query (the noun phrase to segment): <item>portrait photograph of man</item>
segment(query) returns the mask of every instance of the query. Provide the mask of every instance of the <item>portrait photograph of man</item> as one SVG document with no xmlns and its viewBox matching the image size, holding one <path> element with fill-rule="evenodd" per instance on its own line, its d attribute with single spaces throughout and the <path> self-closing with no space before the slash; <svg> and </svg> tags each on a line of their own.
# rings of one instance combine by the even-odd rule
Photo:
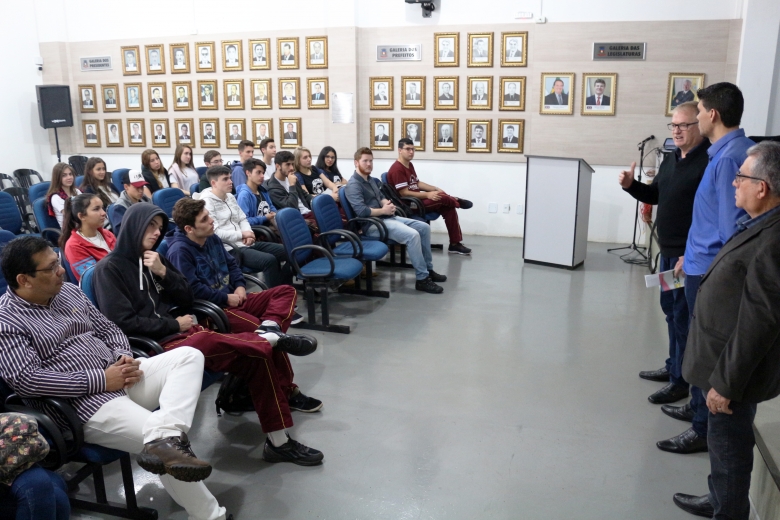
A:
<svg viewBox="0 0 780 520">
<path fill-rule="evenodd" d="M 107 89 L 106 92 L 105 102 L 107 107 L 111 108 L 115 108 L 117 103 L 114 89 Z"/>
<path fill-rule="evenodd" d="M 114 84 L 109 85 L 102 85 L 102 92 L 104 104 L 103 111 L 116 112 L 120 111 L 120 107 L 119 103 L 118 94 L 119 90 L 118 85 Z"/>
<path fill-rule="evenodd" d="M 467 121 L 468 135 L 468 141 L 467 152 L 472 151 L 491 152 L 490 133 L 490 121 Z"/>
<path fill-rule="evenodd" d="M 177 73 L 186 73 L 190 71 L 189 62 L 189 54 L 188 50 L 189 48 L 188 44 L 177 44 L 175 45 L 171 45 L 172 72 Z"/>
<path fill-rule="evenodd" d="M 225 47 L 225 69 L 234 69 L 239 68 L 240 64 L 239 57 L 239 52 L 238 45 L 234 44 L 230 44 Z"/>
<path fill-rule="evenodd" d="M 375 143 L 378 144 L 385 143 L 389 142 L 389 137 L 386 131 L 386 126 L 383 124 L 376 124 L 376 134 L 374 138 Z"/>
<path fill-rule="evenodd" d="M 514 125 L 506 125 L 504 128 L 504 136 L 502 142 L 505 146 L 510 147 L 517 147 L 518 143 L 518 139 L 516 134 L 516 130 Z"/>
<path fill-rule="evenodd" d="M 132 73 L 136 74 L 140 73 L 138 65 L 138 53 L 137 48 L 124 48 L 123 51 L 124 73 Z"/>
<path fill-rule="evenodd" d="M 282 53 L 281 58 L 282 64 L 287 65 L 291 65 L 295 63 L 295 56 L 292 50 L 292 45 L 289 43 L 284 43 L 282 46 Z"/>
<path fill-rule="evenodd" d="M 309 97 L 309 108 L 325 108 L 329 107 L 327 78 L 307 78 Z"/>
<path fill-rule="evenodd" d="M 492 67 L 493 61 L 493 33 L 469 33 L 468 37 L 469 39 L 468 66 L 473 67 Z"/>
<path fill-rule="evenodd" d="M 277 68 L 282 69 L 299 69 L 298 54 L 298 38 L 277 38 L 277 57 L 278 59 Z"/>
<path fill-rule="evenodd" d="M 216 143 L 217 137 L 215 131 L 215 125 L 212 123 L 203 123 L 203 141 L 208 144 L 212 144 Z"/>
<path fill-rule="evenodd" d="M 525 110 L 525 77 L 502 77 L 500 80 L 500 110 Z"/>
<path fill-rule="evenodd" d="M 94 98 L 95 96 L 95 89 L 94 85 L 86 86 L 81 86 L 80 84 L 79 88 L 81 100 L 81 112 L 97 112 L 97 107 L 96 107 Z"/>
<path fill-rule="evenodd" d="M 147 57 L 147 74 L 159 74 L 164 73 L 164 58 L 162 53 L 163 45 L 156 45 L 154 46 L 145 46 Z"/>
<path fill-rule="evenodd" d="M 540 113 L 545 114 L 569 114 L 573 113 L 573 96 L 574 74 L 554 74 L 542 73 L 542 105 Z"/>
<path fill-rule="evenodd" d="M 140 93 L 140 86 L 127 86 L 127 106 L 128 110 L 134 108 L 139 109 L 141 108 L 139 91 Z"/>
<path fill-rule="evenodd" d="M 255 121 L 254 125 L 255 129 L 255 141 L 258 145 L 263 140 L 271 137 L 269 130 L 271 123 L 269 120 L 268 122 L 262 121 L 264 122 Z"/>
<path fill-rule="evenodd" d="M 421 81 L 414 81 L 408 80 L 404 82 L 406 95 L 405 96 L 405 105 L 420 105 L 422 101 L 421 92 Z"/>
<path fill-rule="evenodd" d="M 517 82 L 507 82 L 505 85 L 505 89 L 503 99 L 504 104 L 510 106 L 519 106 L 520 102 L 519 85 Z"/>
<path fill-rule="evenodd" d="M 227 104 L 230 106 L 237 106 L 241 104 L 241 94 L 239 90 L 240 85 L 236 83 L 230 83 L 226 86 L 228 87 Z"/>
<path fill-rule="evenodd" d="M 167 139 L 165 129 L 163 124 L 154 124 L 154 131 L 153 140 L 155 144 L 163 144 L 167 143 Z"/>
<path fill-rule="evenodd" d="M 230 144 L 238 144 L 243 138 L 243 124 L 231 123 L 229 126 L 229 140 Z"/>
<path fill-rule="evenodd" d="M 142 125 L 138 122 L 130 122 L 130 143 L 140 143 L 144 141 L 143 134 Z"/>
<path fill-rule="evenodd" d="M 402 119 L 403 137 L 408 138 L 412 140 L 417 151 L 424 151 L 425 149 L 424 120 L 414 120 Z"/>
<path fill-rule="evenodd" d="M 307 68 L 327 68 L 327 41 L 326 37 L 319 37 L 317 38 L 307 38 L 308 57 Z"/>
<path fill-rule="evenodd" d="M 370 128 L 372 133 L 371 140 L 371 144 L 370 148 L 381 150 L 390 150 L 394 149 L 393 124 L 393 119 L 371 119 L 371 124 Z"/>
<path fill-rule="evenodd" d="M 473 110 L 488 110 L 492 109 L 492 77 L 468 77 L 470 95 L 469 96 L 468 109 Z"/>
<path fill-rule="evenodd" d="M 441 151 L 452 152 L 457 151 L 457 119 L 452 119 L 442 120 L 434 119 L 434 151 Z"/>
<path fill-rule="evenodd" d="M 253 98 L 253 108 L 270 108 L 271 104 L 269 88 L 270 84 L 268 80 L 252 80 Z"/>
<path fill-rule="evenodd" d="M 475 38 L 473 41 L 474 45 L 472 49 L 472 61 L 477 62 L 485 62 L 488 60 L 487 39 L 485 38 Z"/>
<path fill-rule="evenodd" d="M 202 105 L 210 107 L 215 105 L 215 94 L 214 90 L 215 85 L 211 83 L 205 83 L 200 86 L 200 100 Z"/>
<path fill-rule="evenodd" d="M 703 88 L 705 75 L 701 74 L 669 73 L 667 97 L 668 101 L 667 105 L 666 116 L 671 116 L 674 108 L 683 103 L 691 101 L 699 101 L 696 93 L 699 89 Z"/>
<path fill-rule="evenodd" d="M 440 83 L 439 94 L 438 99 L 440 104 L 445 105 L 450 105 L 454 103 L 453 88 L 453 82 L 449 81 L 445 81 Z"/>
<path fill-rule="evenodd" d="M 487 81 L 475 81 L 472 85 L 472 104 L 477 105 L 488 105 L 487 85 Z"/>
<path fill-rule="evenodd" d="M 501 67 L 517 67 L 526 65 L 526 45 L 528 34 L 527 32 L 506 32 L 502 34 Z"/>
<path fill-rule="evenodd" d="M 96 128 L 97 128 L 96 124 L 92 123 L 88 123 L 90 124 L 85 124 L 85 141 L 88 143 L 93 144 L 98 142 L 98 137 Z"/>
<path fill-rule="evenodd" d="M 253 65 L 258 66 L 264 66 L 267 64 L 267 60 L 266 43 L 253 43 L 252 46 L 252 61 Z"/>
<path fill-rule="evenodd" d="M 282 105 L 298 105 L 297 88 L 297 84 L 291 81 L 282 81 Z"/>
<path fill-rule="evenodd" d="M 285 131 L 283 135 L 283 140 L 284 144 L 291 145 L 298 144 L 298 138 L 297 123 L 292 122 L 288 122 L 285 126 Z"/>
<path fill-rule="evenodd" d="M 617 79 L 617 74 L 600 74 L 596 75 L 587 73 L 583 75 L 583 101 L 581 111 L 582 115 L 615 115 L 615 95 Z"/>
<path fill-rule="evenodd" d="M 451 67 L 459 65 L 459 33 L 434 33 L 434 46 L 436 53 L 434 62 L 434 66 L 439 67 Z"/>
<path fill-rule="evenodd" d="M 376 91 L 374 97 L 375 104 L 388 104 L 389 101 L 387 89 L 387 83 L 383 82 L 376 83 Z"/>
<path fill-rule="evenodd" d="M 472 148 L 483 148 L 487 146 L 487 142 L 485 138 L 485 127 L 479 124 L 471 125 L 471 133 L 472 137 L 470 141 Z"/>
<path fill-rule="evenodd" d="M 210 47 L 206 46 L 199 46 L 198 49 L 198 60 L 200 68 L 212 68 L 212 58 L 211 51 Z"/>
<path fill-rule="evenodd" d="M 190 101 L 189 96 L 188 87 L 185 85 L 180 85 L 176 87 L 176 107 L 184 107 L 188 106 Z"/>
<path fill-rule="evenodd" d="M 190 129 L 191 127 L 189 123 L 182 123 L 178 125 L 178 140 L 180 144 L 190 144 L 192 140 Z"/>
<path fill-rule="evenodd" d="M 201 133 L 200 146 L 207 148 L 216 148 L 220 146 L 219 127 L 219 119 L 200 119 L 199 122 Z"/>
<path fill-rule="evenodd" d="M 524 120 L 499 120 L 499 128 L 498 126 L 499 135 L 498 152 L 503 152 L 522 153 L 522 149 L 524 128 Z"/>
<path fill-rule="evenodd" d="M 151 91 L 150 98 L 150 104 L 152 110 L 156 109 L 161 110 L 165 110 L 165 101 L 162 89 L 161 87 L 154 86 L 150 86 Z"/>
</svg>

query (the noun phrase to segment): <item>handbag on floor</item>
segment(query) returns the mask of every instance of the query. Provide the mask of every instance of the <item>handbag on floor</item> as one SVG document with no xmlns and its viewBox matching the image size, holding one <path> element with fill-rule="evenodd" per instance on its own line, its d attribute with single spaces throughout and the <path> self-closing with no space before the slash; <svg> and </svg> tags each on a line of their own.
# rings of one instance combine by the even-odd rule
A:
<svg viewBox="0 0 780 520">
<path fill-rule="evenodd" d="M 215 402 L 217 414 L 221 417 L 223 411 L 228 414 L 233 415 L 240 415 L 245 412 L 253 411 L 254 407 L 249 389 L 245 380 L 233 374 L 227 374 L 221 384 Z"/>
</svg>

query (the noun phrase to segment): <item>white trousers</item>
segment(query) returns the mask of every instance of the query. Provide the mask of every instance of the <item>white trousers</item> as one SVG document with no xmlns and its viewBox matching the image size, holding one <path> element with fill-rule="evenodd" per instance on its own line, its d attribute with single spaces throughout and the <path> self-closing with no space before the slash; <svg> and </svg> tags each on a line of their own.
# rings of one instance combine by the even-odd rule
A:
<svg viewBox="0 0 780 520">
<path fill-rule="evenodd" d="M 179 436 L 181 432 L 187 433 L 190 429 L 200 392 L 204 367 L 204 358 L 202 352 L 190 347 L 180 347 L 168 352 L 141 361 L 140 369 L 144 372 L 141 380 L 127 391 L 127 396 L 120 397 L 104 404 L 84 426 L 84 436 L 86 442 L 132 453 L 140 453 L 145 443 L 165 437 Z M 186 510 L 191 520 L 223 520 L 226 513 L 202 481 L 193 483 L 176 480 L 169 475 L 163 475 L 159 477 L 168 494 Z"/>
</svg>

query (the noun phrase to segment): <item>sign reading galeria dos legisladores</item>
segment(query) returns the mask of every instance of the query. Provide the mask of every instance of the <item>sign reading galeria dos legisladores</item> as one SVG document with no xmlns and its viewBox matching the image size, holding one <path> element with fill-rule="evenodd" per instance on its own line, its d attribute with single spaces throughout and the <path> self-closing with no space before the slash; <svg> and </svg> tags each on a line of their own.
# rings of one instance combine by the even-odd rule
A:
<svg viewBox="0 0 780 520">
<path fill-rule="evenodd" d="M 381 62 L 388 61 L 421 61 L 422 58 L 421 53 L 422 44 L 390 44 L 388 45 L 377 45 L 377 61 Z"/>
<path fill-rule="evenodd" d="M 608 60 L 645 60 L 646 48 L 646 42 L 621 42 L 615 43 L 595 42 L 593 45 L 593 61 Z"/>
</svg>

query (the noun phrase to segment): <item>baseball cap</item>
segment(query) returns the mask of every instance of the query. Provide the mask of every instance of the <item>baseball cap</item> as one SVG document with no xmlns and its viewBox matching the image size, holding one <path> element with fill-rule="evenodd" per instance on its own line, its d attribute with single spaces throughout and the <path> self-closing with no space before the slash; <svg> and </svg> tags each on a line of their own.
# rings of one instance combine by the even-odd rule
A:
<svg viewBox="0 0 780 520">
<path fill-rule="evenodd" d="M 135 170 L 130 170 L 122 174 L 121 180 L 123 184 L 130 184 L 138 188 L 139 188 L 149 184 L 144 178 L 141 171 Z"/>
</svg>

